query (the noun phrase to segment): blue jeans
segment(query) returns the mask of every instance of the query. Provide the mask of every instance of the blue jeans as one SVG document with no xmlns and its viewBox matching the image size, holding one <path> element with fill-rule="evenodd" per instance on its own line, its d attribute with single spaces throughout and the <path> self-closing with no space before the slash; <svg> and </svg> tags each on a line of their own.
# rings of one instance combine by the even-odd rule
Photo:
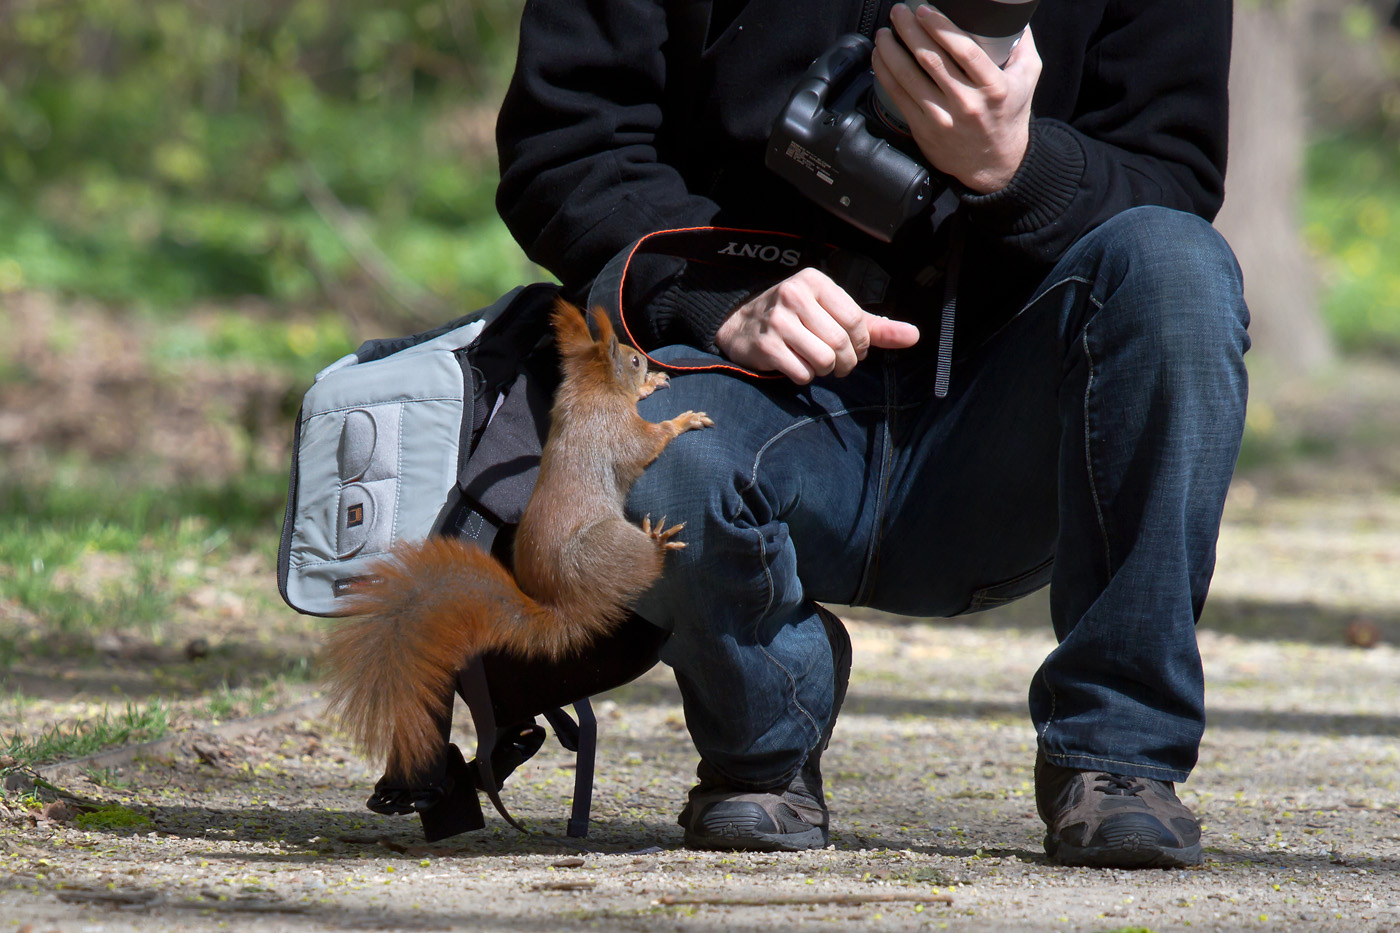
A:
<svg viewBox="0 0 1400 933">
<path fill-rule="evenodd" d="M 1194 634 L 1213 570 L 1220 519 L 1244 424 L 1248 314 L 1233 253 L 1209 225 L 1193 216 L 1151 207 L 1126 211 L 1085 236 L 1058 262 L 1029 303 L 993 337 L 959 357 L 947 399 L 932 396 L 931 335 L 910 351 L 874 351 L 851 375 L 800 386 L 706 373 L 673 376 L 671 387 L 641 402 L 643 416 L 656 421 L 686 409 L 707 411 L 717 427 L 679 436 L 633 488 L 628 510 L 686 524 L 687 549 L 670 554 L 666 571 L 637 607 L 640 614 L 671 633 L 662 656 L 676 673 L 692 738 L 705 761 L 738 787 L 769 788 L 789 781 L 818 742 L 832 713 L 834 663 L 812 601 L 865 606 L 912 615 L 949 616 L 989 608 L 1051 584 L 1051 621 L 1059 642 L 1032 681 L 1029 706 L 1042 753 L 1055 765 L 1180 781 L 1194 767 L 1204 722 L 1203 674 Z M 660 351 L 692 357 L 693 348 Z"/>
</svg>

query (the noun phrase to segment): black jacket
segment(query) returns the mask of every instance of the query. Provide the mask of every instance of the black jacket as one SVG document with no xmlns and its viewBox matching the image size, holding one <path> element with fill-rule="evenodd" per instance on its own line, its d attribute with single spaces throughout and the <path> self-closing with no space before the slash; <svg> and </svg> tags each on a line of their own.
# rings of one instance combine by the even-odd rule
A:
<svg viewBox="0 0 1400 933">
<path fill-rule="evenodd" d="M 893 244 L 879 244 L 805 199 L 763 167 L 765 144 L 775 117 L 808 64 L 840 34 L 888 23 L 888 0 L 526 0 L 515 72 L 496 127 L 502 175 L 496 203 L 507 225 L 530 257 L 559 277 L 569 292 L 579 296 L 609 258 L 647 232 L 684 226 L 720 225 L 796 232 L 863 251 L 904 283 L 948 253 L 930 224 L 911 223 Z M 1033 101 L 1030 144 L 1022 166 L 1007 189 L 984 197 L 960 190 L 966 245 L 959 292 L 961 348 L 970 346 L 962 331 L 983 334 L 1020 308 L 1054 261 L 1077 239 L 1110 216 L 1136 205 L 1157 204 L 1213 218 L 1222 200 L 1227 128 L 1227 83 L 1232 11 L 1229 0 L 1042 0 L 1031 23 L 1044 68 Z M 719 325 L 738 300 L 758 287 L 693 267 L 682 276 L 662 262 L 631 275 L 651 277 L 639 291 L 651 332 L 636 335 L 650 343 L 685 342 L 708 348 Z M 927 294 L 911 287 L 896 315 L 920 323 L 937 313 Z"/>
</svg>

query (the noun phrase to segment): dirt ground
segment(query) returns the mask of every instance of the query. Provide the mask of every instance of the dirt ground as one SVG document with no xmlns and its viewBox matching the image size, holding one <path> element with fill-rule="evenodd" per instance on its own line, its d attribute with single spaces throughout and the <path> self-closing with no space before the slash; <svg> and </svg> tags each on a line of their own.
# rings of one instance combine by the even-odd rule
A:
<svg viewBox="0 0 1400 933">
<path fill-rule="evenodd" d="M 1200 638 L 1211 687 L 1211 721 L 1200 765 L 1181 793 L 1206 823 L 1207 863 L 1198 870 L 1124 872 L 1052 867 L 1042 855 L 1031 782 L 1034 737 L 1024 714 L 1024 685 L 1053 642 L 1044 631 L 987 625 L 930 625 L 871 619 L 852 622 L 857 674 L 826 764 L 834 826 L 833 847 L 809 854 L 749 855 L 686 852 L 673 819 L 694 764 L 673 682 L 662 668 L 600 700 L 600 764 L 590 837 L 579 844 L 562 836 L 572 782 L 571 756 L 552 742 L 507 785 L 506 802 L 534 833 L 522 836 L 491 813 L 486 830 L 428 846 L 411 818 L 385 818 L 360 809 L 375 775 L 314 717 L 217 736 L 187 735 L 122 767 L 101 788 L 61 770 L 56 781 L 75 795 L 122 803 L 143 820 L 137 826 L 84 829 L 71 819 L 8 813 L 0 841 L 0 923 L 35 930 L 282 930 L 391 929 L 530 930 L 740 930 L 865 923 L 880 929 L 1022 930 L 1242 929 L 1400 930 L 1400 697 L 1393 688 L 1400 652 L 1386 644 L 1365 651 L 1341 644 L 1263 641 L 1205 630 Z"/>
<path fill-rule="evenodd" d="M 602 930 L 764 930 L 806 925 L 821 928 L 1126 931 L 1241 930 L 1400 931 L 1400 382 L 1400 369 L 1371 362 L 1298 390 L 1263 376 L 1252 431 L 1277 451 L 1306 451 L 1246 467 L 1233 489 L 1220 542 L 1218 573 L 1200 636 L 1208 683 L 1209 725 L 1199 766 L 1180 792 L 1206 824 L 1206 862 L 1199 870 L 1126 872 L 1060 868 L 1044 859 L 1030 782 L 1035 740 L 1026 715 L 1026 686 L 1052 644 L 1043 594 L 988 614 L 940 624 L 846 611 L 857 653 L 851 691 L 824 766 L 833 818 L 833 847 L 805 854 L 745 855 L 686 852 L 675 818 L 696 764 L 673 681 L 664 667 L 598 701 L 601 746 L 590 836 L 581 843 L 562 834 L 573 780 L 572 757 L 552 741 L 506 785 L 505 801 L 532 832 L 523 836 L 490 812 L 486 830 L 427 845 L 412 819 L 378 817 L 361 807 L 376 775 L 318 715 L 311 685 L 283 689 L 273 699 L 280 712 L 218 725 L 192 705 L 171 737 L 149 747 L 38 769 L 69 803 L 36 811 L 19 806 L 29 775 L 12 774 L 0 803 L 0 930 L 41 931 Z M 21 658 L 5 673 L 38 701 L 23 715 L 58 720 L 113 689 L 153 696 L 184 660 L 178 629 L 169 645 L 121 640 L 94 669 L 76 672 L 54 658 Z M 271 568 L 248 556 L 235 575 L 183 612 L 204 622 L 231 618 L 210 655 L 230 670 L 255 663 L 271 668 L 312 641 L 320 623 L 275 613 L 223 611 L 239 587 L 274 595 Z M 19 436 L 29 425 L 0 419 L 0 435 Z"/>
</svg>

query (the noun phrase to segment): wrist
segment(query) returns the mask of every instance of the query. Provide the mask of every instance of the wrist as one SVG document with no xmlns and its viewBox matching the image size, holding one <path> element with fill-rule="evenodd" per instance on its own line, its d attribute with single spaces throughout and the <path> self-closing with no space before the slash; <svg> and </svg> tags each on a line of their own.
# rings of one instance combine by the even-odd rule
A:
<svg viewBox="0 0 1400 933">
<path fill-rule="evenodd" d="M 1062 215 L 1079 191 L 1085 170 L 1086 155 L 1072 130 L 1058 121 L 1040 119 L 1032 122 L 1027 149 L 1020 166 L 1009 184 L 1000 190 L 985 195 L 968 190 L 959 193 L 963 203 L 970 211 L 970 218 L 982 229 L 999 236 L 1019 236 L 1046 227 Z"/>
<path fill-rule="evenodd" d="M 958 179 L 967 189 L 977 195 L 993 195 L 1005 189 L 1012 183 L 1024 160 L 1029 144 L 1029 125 L 1021 127 L 1001 150 L 1000 157 L 980 166 L 967 177 Z"/>
</svg>

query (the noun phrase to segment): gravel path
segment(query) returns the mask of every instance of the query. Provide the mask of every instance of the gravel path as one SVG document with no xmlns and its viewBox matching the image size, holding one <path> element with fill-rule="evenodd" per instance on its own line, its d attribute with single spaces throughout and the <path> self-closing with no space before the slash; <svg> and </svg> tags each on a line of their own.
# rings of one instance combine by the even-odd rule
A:
<svg viewBox="0 0 1400 933">
<path fill-rule="evenodd" d="M 184 735 L 109 774 L 102 787 L 65 771 L 61 783 L 72 794 L 129 808 L 79 820 L 0 809 L 0 930 L 245 930 L 418 929 L 503 930 L 742 930 L 792 927 L 977 930 L 1400 930 L 1400 652 L 1395 648 L 1400 596 L 1400 502 L 1371 496 L 1320 510 L 1247 493 L 1232 500 L 1215 596 L 1200 638 L 1209 684 L 1210 723 L 1200 765 L 1181 793 L 1207 824 L 1207 862 L 1198 870 L 1128 872 L 1057 868 L 1043 858 L 1031 784 L 1034 737 L 1025 714 L 1025 685 L 1052 644 L 1040 598 L 958 624 L 919 624 L 871 614 L 849 614 L 857 661 L 850 696 L 825 764 L 834 823 L 833 848 L 794 856 L 687 853 L 673 819 L 695 766 L 674 684 L 662 668 L 599 703 L 602 744 L 592 834 L 582 847 L 561 837 L 572 780 L 570 757 L 553 742 L 510 781 L 505 800 L 536 834 L 522 837 L 492 813 L 485 831 L 426 846 L 411 819 L 377 817 L 360 807 L 375 776 L 324 723 L 313 718 L 246 730 Z M 1368 651 L 1347 645 L 1341 630 L 1356 620 L 1369 620 L 1386 639 Z"/>
</svg>

